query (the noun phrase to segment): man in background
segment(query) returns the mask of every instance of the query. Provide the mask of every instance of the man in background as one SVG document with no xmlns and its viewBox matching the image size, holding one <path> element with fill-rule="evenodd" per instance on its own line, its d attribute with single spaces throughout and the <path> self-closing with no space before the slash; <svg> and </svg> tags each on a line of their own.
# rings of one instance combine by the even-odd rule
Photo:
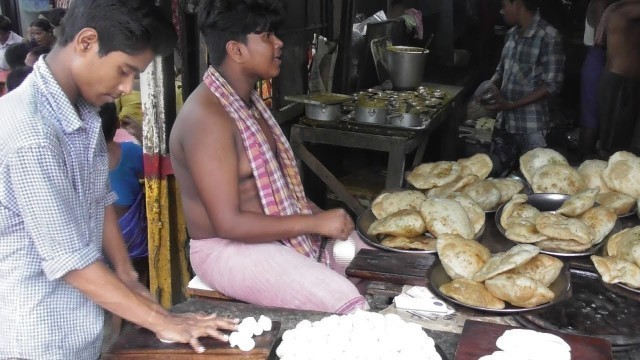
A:
<svg viewBox="0 0 640 360">
<path fill-rule="evenodd" d="M 5 52 L 9 45 L 21 42 L 23 38 L 12 31 L 12 21 L 7 17 L 3 15 L 0 15 L 0 71 L 5 70 L 5 71 L 10 69 L 5 59 Z"/>
<path fill-rule="evenodd" d="M 640 0 L 624 0 L 612 6 L 610 17 L 606 30 L 607 61 L 606 67 L 600 78 L 599 95 L 600 142 L 599 149 L 601 157 L 607 158 L 616 151 L 623 150 L 631 151 L 640 156 Z"/>
<path fill-rule="evenodd" d="M 559 32 L 542 18 L 538 11 L 540 0 L 502 0 L 502 12 L 506 23 L 515 26 L 508 31 L 501 58 L 491 82 L 496 86 L 495 102 L 486 109 L 499 112 L 497 117 L 498 137 L 493 149 L 503 168 L 511 168 L 522 154 L 534 148 L 546 146 L 546 134 L 550 125 L 550 120 L 548 99 L 560 91 L 564 76 L 564 57 Z"/>
</svg>

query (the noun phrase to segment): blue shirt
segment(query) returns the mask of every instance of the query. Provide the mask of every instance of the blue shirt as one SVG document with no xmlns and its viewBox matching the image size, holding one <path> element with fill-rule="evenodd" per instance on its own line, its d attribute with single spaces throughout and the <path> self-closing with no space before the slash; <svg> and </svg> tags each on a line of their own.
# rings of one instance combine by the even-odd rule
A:
<svg viewBox="0 0 640 360">
<path fill-rule="evenodd" d="M 0 358 L 49 359 L 95 359 L 99 356 L 102 337 L 103 310 L 79 291 L 65 282 L 62 277 L 72 270 L 85 268 L 101 258 L 105 206 L 115 201 L 115 195 L 108 190 L 108 157 L 97 109 L 81 99 L 75 105 L 70 102 L 52 75 L 42 58 L 36 64 L 32 73 L 17 89 L 0 99 L 0 112 L 2 119 L 0 130 L 0 273 L 3 277 L 0 286 Z"/>
<path fill-rule="evenodd" d="M 142 190 L 139 180 L 139 176 L 143 173 L 143 150 L 140 145 L 130 142 L 125 142 L 120 144 L 121 148 L 121 155 L 117 166 L 113 170 L 109 171 L 109 178 L 112 190 L 116 193 L 118 198 L 114 204 L 124 206 L 129 206 L 133 205 Z"/>
<path fill-rule="evenodd" d="M 557 30 L 536 14 L 530 27 L 523 30 L 518 26 L 513 27 L 507 34 L 500 62 L 491 81 L 498 85 L 506 101 L 515 102 L 532 93 L 537 89 L 544 86 L 552 94 L 556 94 L 560 91 L 564 76 L 564 56 L 560 36 Z M 549 114 L 548 103 L 546 99 L 516 109 L 503 111 L 498 114 L 498 119 L 509 133 L 532 133 L 541 131 L 549 126 Z"/>
</svg>

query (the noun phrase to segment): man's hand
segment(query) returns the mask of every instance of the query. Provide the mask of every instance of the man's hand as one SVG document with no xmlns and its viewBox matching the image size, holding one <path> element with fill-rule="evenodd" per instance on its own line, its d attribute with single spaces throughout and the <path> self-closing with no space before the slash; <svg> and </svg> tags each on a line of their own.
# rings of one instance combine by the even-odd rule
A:
<svg viewBox="0 0 640 360">
<path fill-rule="evenodd" d="M 331 209 L 333 210 L 324 211 L 316 215 L 315 215 L 319 225 L 319 234 L 334 239 L 338 239 L 342 240 L 347 239 L 354 229 L 354 222 L 344 209 Z"/>
<path fill-rule="evenodd" d="M 165 326 L 159 330 L 155 331 L 157 337 L 161 340 L 171 342 L 189 343 L 196 353 L 202 353 L 206 350 L 199 341 L 199 337 L 210 337 L 218 339 L 222 341 L 228 341 L 228 336 L 219 330 L 235 331 L 237 329 L 238 319 L 219 318 L 214 314 L 209 315 L 201 313 L 187 313 L 185 314 L 169 314 Z"/>
<path fill-rule="evenodd" d="M 495 103 L 490 105 L 486 105 L 484 106 L 487 110 L 499 112 L 500 111 L 511 110 L 515 108 L 516 108 L 515 104 L 506 100 L 502 94 L 501 92 L 497 91 L 494 96 L 495 100 Z"/>
</svg>

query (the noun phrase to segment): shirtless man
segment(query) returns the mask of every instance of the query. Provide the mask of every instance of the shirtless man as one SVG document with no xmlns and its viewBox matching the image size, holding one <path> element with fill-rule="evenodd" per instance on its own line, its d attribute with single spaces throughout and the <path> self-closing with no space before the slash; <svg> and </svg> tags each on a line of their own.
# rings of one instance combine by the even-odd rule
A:
<svg viewBox="0 0 640 360">
<path fill-rule="evenodd" d="M 624 0 L 616 4 L 611 14 L 606 31 L 607 57 L 607 64 L 600 81 L 599 92 L 600 124 L 600 156 L 607 157 L 618 150 L 629 150 L 640 156 L 640 0 Z"/>
<path fill-rule="evenodd" d="M 352 220 L 343 209 L 322 211 L 305 198 L 290 147 L 277 124 L 254 90 L 256 81 L 279 76 L 283 43 L 273 32 L 283 13 L 278 0 L 206 1 L 200 2 L 199 25 L 209 52 L 211 65 L 203 81 L 186 101 L 172 130 L 170 144 L 173 167 L 181 190 L 184 211 L 190 236 L 191 260 L 194 271 L 205 283 L 227 295 L 251 303 L 264 305 L 335 312 L 347 312 L 366 307 L 366 303 L 353 284 L 335 270 L 336 262 L 332 255 L 334 241 L 322 242 L 319 237 L 343 240 L 349 238 L 355 228 Z"/>
</svg>

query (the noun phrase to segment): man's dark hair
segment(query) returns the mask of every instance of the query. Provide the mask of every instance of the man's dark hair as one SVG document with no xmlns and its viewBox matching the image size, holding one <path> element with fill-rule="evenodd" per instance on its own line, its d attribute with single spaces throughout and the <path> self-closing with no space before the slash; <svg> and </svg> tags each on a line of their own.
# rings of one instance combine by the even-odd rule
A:
<svg viewBox="0 0 640 360">
<path fill-rule="evenodd" d="M 52 33 L 53 31 L 53 27 L 51 23 L 46 19 L 38 18 L 30 23 L 30 27 L 36 27 L 46 32 Z"/>
<path fill-rule="evenodd" d="M 69 44 L 83 28 L 93 28 L 98 33 L 99 51 L 101 57 L 115 51 L 120 51 L 130 55 L 134 55 L 148 49 L 159 55 L 169 55 L 173 50 L 177 41 L 177 35 L 170 19 L 163 14 L 160 8 L 156 7 L 153 1 L 147 0 L 78 0 L 72 1 L 62 21 L 60 38 L 57 43 L 63 47 Z"/>
<path fill-rule="evenodd" d="M 245 43 L 249 34 L 275 31 L 282 21 L 284 12 L 283 7 L 279 0 L 202 0 L 198 12 L 198 24 L 208 50 L 211 64 L 215 67 L 221 65 L 226 56 L 226 44 L 230 41 L 237 41 Z"/>
<path fill-rule="evenodd" d="M 62 8 L 53 8 L 53 9 L 46 11 L 41 12 L 40 15 L 44 16 L 51 24 L 51 25 L 55 27 L 60 26 L 62 18 L 63 18 L 66 12 L 66 9 Z"/>
<path fill-rule="evenodd" d="M 12 31 L 12 21 L 7 17 L 3 15 L 0 15 L 0 31 L 4 31 L 7 32 Z"/>
<path fill-rule="evenodd" d="M 106 142 L 110 142 L 114 139 L 116 131 L 118 127 L 119 120 L 115 103 L 106 103 L 100 108 L 99 112 L 102 122 L 102 129 L 104 137 Z"/>
<path fill-rule="evenodd" d="M 10 69 L 14 69 L 25 65 L 25 60 L 29 52 L 29 48 L 27 44 L 21 42 L 19 43 L 15 43 L 8 46 L 5 52 L 5 59 Z"/>
<path fill-rule="evenodd" d="M 523 3 L 526 9 L 532 12 L 534 12 L 538 10 L 540 6 L 541 2 L 541 0 L 521 0 Z M 516 1 L 517 0 L 508 0 L 512 3 Z"/>
<path fill-rule="evenodd" d="M 13 69 L 7 76 L 6 83 L 7 91 L 11 91 L 18 87 L 27 77 L 31 73 L 33 69 L 31 66 L 23 66 Z"/>
</svg>

